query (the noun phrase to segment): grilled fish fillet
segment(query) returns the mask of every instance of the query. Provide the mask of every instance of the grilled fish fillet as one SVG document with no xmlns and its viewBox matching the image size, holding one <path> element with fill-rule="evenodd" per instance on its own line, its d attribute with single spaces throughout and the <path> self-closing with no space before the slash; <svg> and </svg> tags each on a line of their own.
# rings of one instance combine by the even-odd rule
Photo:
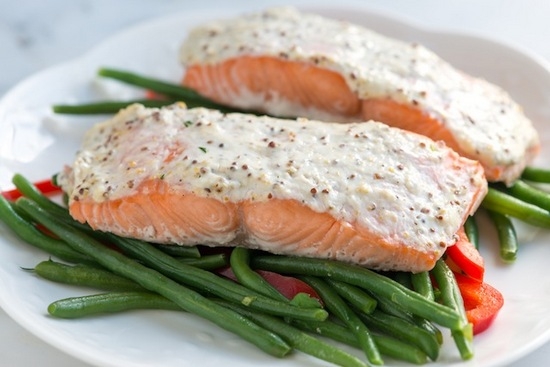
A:
<svg viewBox="0 0 550 367">
<path fill-rule="evenodd" d="M 359 26 L 310 14 L 301 13 L 292 8 L 277 8 L 258 13 L 209 23 L 191 30 L 181 49 L 181 60 L 186 69 L 183 84 L 218 102 L 242 108 L 257 109 L 276 116 L 298 116 L 335 121 L 361 121 L 371 119 L 444 141 L 463 156 L 480 161 L 484 168 L 488 181 L 502 181 L 510 185 L 539 152 L 539 139 L 537 133 L 519 105 L 502 89 L 482 79 L 472 77 L 458 70 L 423 46 L 394 40 Z"/>
</svg>

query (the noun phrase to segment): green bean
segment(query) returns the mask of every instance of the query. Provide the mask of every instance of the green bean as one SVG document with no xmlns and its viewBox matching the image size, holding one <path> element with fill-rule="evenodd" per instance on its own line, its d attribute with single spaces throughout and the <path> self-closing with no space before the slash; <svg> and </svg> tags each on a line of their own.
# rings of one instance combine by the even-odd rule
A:
<svg viewBox="0 0 550 367">
<path fill-rule="evenodd" d="M 428 270 L 423 272 L 413 273 L 410 276 L 413 289 L 420 294 L 430 301 L 436 301 L 435 293 Z M 416 315 L 411 315 L 412 322 L 435 336 L 439 344 L 443 344 L 443 335 L 441 331 L 434 324 L 428 320 L 420 317 Z"/>
<path fill-rule="evenodd" d="M 123 277 L 116 275 L 109 271 L 100 268 L 82 264 L 72 265 L 68 265 L 50 260 L 40 262 L 35 266 L 34 271 L 41 277 L 55 282 L 80 286 L 92 287 L 104 290 L 123 290 L 128 291 L 137 290 L 144 291 L 143 287 L 133 281 Z"/>
<path fill-rule="evenodd" d="M 34 201 L 41 206 L 49 211 L 59 214 L 59 213 L 64 214 L 66 213 L 66 209 L 54 202 L 44 195 L 29 181 L 25 177 L 20 174 L 15 174 L 12 178 L 12 182 L 16 187 L 22 194 L 24 196 Z"/>
<path fill-rule="evenodd" d="M 407 320 L 434 335 L 439 344 L 443 344 L 443 336 L 441 331 L 428 320 L 419 316 L 406 311 L 397 304 L 388 302 L 383 299 L 380 303 L 380 309 L 388 313 Z M 415 285 L 413 279 L 418 283 L 418 278 L 425 274 L 422 283 L 422 285 L 416 284 L 416 286 L 426 287 L 425 291 L 428 297 L 422 294 L 427 300 L 435 301 L 435 295 L 428 272 L 423 272 L 415 274 L 403 272 L 399 272 L 394 275 L 395 279 L 403 285 L 410 289 L 411 289 L 420 294 L 416 288 L 415 290 Z"/>
<path fill-rule="evenodd" d="M 471 244 L 473 244 L 476 249 L 479 249 L 479 231 L 477 223 L 475 216 L 471 215 L 473 216 L 468 216 L 464 224 L 464 230 L 467 237 Z"/>
<path fill-rule="evenodd" d="M 386 313 L 400 318 L 412 323 L 413 321 L 413 314 L 412 314 L 401 307 L 401 305 L 391 301 L 393 300 L 383 297 L 377 297 L 375 294 L 375 298 L 377 302 L 377 309 L 382 311 Z"/>
<path fill-rule="evenodd" d="M 206 255 L 199 258 L 192 258 L 184 257 L 178 258 L 178 262 L 179 261 L 188 265 L 196 267 L 205 270 L 212 270 L 219 269 L 228 265 L 229 262 L 226 254 L 220 253 L 221 254 Z"/>
<path fill-rule="evenodd" d="M 326 278 L 325 281 L 344 299 L 360 311 L 368 314 L 373 312 L 377 305 L 377 301 L 362 289 L 358 287 L 339 281 L 334 280 L 332 279 Z"/>
<path fill-rule="evenodd" d="M 382 311 L 386 313 L 400 318 L 414 324 L 432 334 L 440 345 L 443 343 L 443 333 L 431 322 L 422 317 L 413 314 L 403 309 L 400 304 L 389 299 L 380 297 L 378 300 L 378 308 Z M 411 273 L 401 272 L 396 272 L 393 276 L 395 280 L 404 286 L 410 289 L 414 289 Z M 435 301 L 435 294 L 434 299 Z"/>
<path fill-rule="evenodd" d="M 278 357 L 282 357 L 290 351 L 290 347 L 276 335 L 268 331 L 233 311 L 228 310 L 207 299 L 196 292 L 179 284 L 156 271 L 144 266 L 105 246 L 99 242 L 68 225 L 55 219 L 52 215 L 31 200 L 24 198 L 19 198 L 17 204 L 30 215 L 68 243 L 75 250 L 84 253 L 93 258 L 101 265 L 119 275 L 126 277 L 135 281 L 146 289 L 158 293 L 171 300 L 184 309 L 211 321 L 219 326 L 240 336 L 266 352 Z"/>
<path fill-rule="evenodd" d="M 33 269 L 37 274 L 43 278 L 60 283 L 91 287 L 106 290 L 143 290 L 143 288 L 134 282 L 97 267 L 83 264 L 72 265 L 68 265 L 48 260 L 40 263 Z M 218 268 L 227 264 L 225 254 L 218 254 L 201 257 L 200 259 L 193 259 L 189 258 L 177 259 L 180 261 L 184 261 L 189 265 L 195 266 L 202 269 L 207 268 Z"/>
<path fill-rule="evenodd" d="M 550 212 L 532 204 L 527 203 L 510 195 L 500 191 L 494 188 L 490 187 L 487 194 L 482 202 L 482 206 L 488 210 L 490 210 L 513 217 L 532 225 L 544 228 L 550 228 Z"/>
<path fill-rule="evenodd" d="M 431 322 L 425 319 L 420 318 L 414 314 L 413 318 L 413 322 L 418 326 L 423 329 L 427 331 L 431 334 L 434 335 L 438 344 L 442 345 L 444 340 L 443 338 L 443 334 L 439 328 Z"/>
<path fill-rule="evenodd" d="M 526 202 L 537 206 L 550 212 L 550 193 L 546 192 L 535 187 L 521 180 L 517 180 L 512 186 L 506 188 L 506 191 L 513 196 L 521 200 Z"/>
<path fill-rule="evenodd" d="M 327 308 L 349 328 L 353 332 L 357 339 L 361 348 L 369 360 L 372 364 L 381 365 L 384 363 L 370 331 L 351 308 L 345 302 L 331 286 L 323 280 L 319 278 L 309 276 L 305 276 L 301 279 L 309 284 L 319 295 Z"/>
<path fill-rule="evenodd" d="M 106 68 L 102 68 L 97 72 L 100 76 L 114 79 L 132 85 L 148 89 L 166 96 L 171 99 L 183 101 L 189 107 L 203 107 L 216 109 L 222 112 L 255 112 L 253 111 L 246 111 L 219 104 L 201 95 L 195 91 L 182 85 L 166 82 L 125 71 Z"/>
<path fill-rule="evenodd" d="M 506 262 L 513 262 L 516 260 L 518 249 L 518 241 L 516 232 L 512 222 L 508 216 L 489 210 L 488 213 L 491 220 L 494 224 L 497 231 L 499 242 L 499 253 L 502 260 Z"/>
<path fill-rule="evenodd" d="M 382 354 L 386 355 L 395 359 L 401 360 L 419 365 L 427 363 L 429 357 L 422 350 L 412 345 L 388 336 L 374 334 L 373 337 L 375 340 L 377 346 Z"/>
<path fill-rule="evenodd" d="M 59 187 L 60 185 L 58 180 L 59 176 L 59 173 L 56 173 L 52 175 L 50 179 L 51 183 L 55 186 Z"/>
<path fill-rule="evenodd" d="M 429 301 L 414 291 L 408 289 L 391 279 L 387 277 L 365 268 L 336 261 L 309 258 L 287 257 L 269 255 L 267 256 L 255 256 L 251 261 L 251 266 L 255 268 L 269 270 L 281 273 L 309 275 L 332 278 L 366 289 L 378 298 L 385 298 L 394 302 L 410 312 L 449 328 L 459 328 L 464 326 L 463 321 L 455 310 L 437 303 Z"/>
<path fill-rule="evenodd" d="M 87 256 L 75 251 L 62 241 L 46 235 L 25 219 L 21 217 L 7 200 L 0 194 L 0 218 L 16 235 L 27 243 L 52 255 L 58 258 L 66 261 L 75 263 L 82 262 L 89 263 L 94 261 Z"/>
<path fill-rule="evenodd" d="M 354 333 L 346 326 L 340 323 L 337 323 L 329 318 L 329 319 L 322 321 L 308 321 L 292 319 L 286 319 L 290 324 L 302 330 L 315 333 L 325 337 L 350 346 L 356 348 L 360 348 L 358 340 Z"/>
<path fill-rule="evenodd" d="M 421 350 L 415 346 L 397 339 L 383 335 L 373 333 L 373 338 L 381 354 L 395 359 L 417 364 L 423 364 L 427 362 L 427 355 Z M 318 334 L 342 343 L 358 348 L 359 344 L 354 334 L 347 328 L 341 325 L 335 323 L 329 320 L 321 321 L 312 321 L 290 320 L 291 324 L 300 329 Z"/>
<path fill-rule="evenodd" d="M 232 281 L 218 276 L 210 272 L 187 265 L 157 249 L 152 245 L 142 241 L 110 235 L 110 241 L 120 248 L 126 253 L 138 259 L 153 268 L 171 278 L 192 287 L 203 290 L 218 297 L 238 303 L 244 304 L 251 308 L 274 315 L 315 320 L 322 320 L 329 316 L 327 312 L 320 308 L 306 308 L 295 306 L 291 304 L 271 299 Z"/>
<path fill-rule="evenodd" d="M 146 107 L 160 107 L 175 103 L 177 101 L 170 100 L 140 99 L 136 100 L 120 101 L 101 101 L 93 103 L 70 105 L 59 104 L 52 107 L 53 113 L 64 114 L 87 115 L 94 114 L 112 114 L 116 113 L 120 110 L 134 104 L 140 104 Z"/>
<path fill-rule="evenodd" d="M 415 346 L 424 352 L 430 359 L 435 360 L 438 358 L 440 351 L 440 344 L 435 335 L 413 323 L 409 320 L 405 319 L 389 314 L 377 309 L 372 314 L 358 314 L 362 321 L 369 327 L 376 331 L 393 337 Z"/>
<path fill-rule="evenodd" d="M 8 199 L 7 202 L 14 214 L 16 215 L 22 220 L 35 227 L 36 227 L 36 224 L 34 223 L 34 219 L 25 212 L 19 209 L 15 203 L 14 201 Z M 6 199 L 2 197 L 3 200 L 7 200 Z"/>
<path fill-rule="evenodd" d="M 439 258 L 431 272 L 438 286 L 442 303 L 456 310 L 466 326 L 458 328 L 451 328 L 451 334 L 463 360 L 467 360 L 473 358 L 473 325 L 468 322 L 461 293 L 453 273 L 443 260 Z"/>
<path fill-rule="evenodd" d="M 235 304 L 219 300 L 220 304 L 236 311 L 249 318 L 260 325 L 280 336 L 290 345 L 296 349 L 320 359 L 341 366 L 347 366 L 351 367 L 356 366 L 366 367 L 367 365 L 358 358 L 338 348 L 301 331 L 300 329 L 294 327 L 275 317 L 251 311 L 241 306 Z"/>
<path fill-rule="evenodd" d="M 412 273 L 408 272 L 399 271 L 393 273 L 393 279 L 405 287 L 412 290 L 414 289 L 411 278 Z"/>
<path fill-rule="evenodd" d="M 413 289 L 427 299 L 431 301 L 435 299 L 433 286 L 431 281 L 430 276 L 428 271 L 422 271 L 424 272 L 412 273 L 411 276 L 411 280 L 413 287 Z"/>
<path fill-rule="evenodd" d="M 182 311 L 184 310 L 175 303 L 162 296 L 151 292 L 141 291 L 125 291 L 123 292 L 114 292 L 74 297 L 58 300 L 50 304 L 47 309 L 49 314 L 55 317 L 71 319 L 84 317 L 99 314 L 120 312 L 132 310 L 147 309 L 177 310 Z"/>
<path fill-rule="evenodd" d="M 521 177 L 522 179 L 534 182 L 545 183 L 550 183 L 550 169 L 535 167 L 526 167 L 522 173 Z"/>
<path fill-rule="evenodd" d="M 439 354 L 442 341 L 442 333 L 434 327 L 429 328 L 430 323 L 421 323 L 422 319 L 416 318 L 404 311 L 399 307 L 394 306 L 391 302 L 382 298 L 378 298 L 378 308 L 372 314 L 359 314 L 359 317 L 370 327 L 399 339 L 415 345 L 426 353 L 432 360 L 436 360 Z"/>
<path fill-rule="evenodd" d="M 198 258 L 202 257 L 201 256 L 200 252 L 197 246 L 189 246 L 171 245 L 155 244 L 156 248 L 172 256 L 179 257 Z"/>
<path fill-rule="evenodd" d="M 428 332 L 433 335 L 440 345 L 443 341 L 443 336 L 441 331 L 428 320 L 424 318 L 417 315 L 413 314 L 406 310 L 399 304 L 391 301 L 391 300 L 384 297 L 378 297 L 377 300 L 378 304 L 377 306 L 379 310 L 389 315 L 397 317 L 415 325 Z"/>
<path fill-rule="evenodd" d="M 250 268 L 249 264 L 250 258 L 250 252 L 247 248 L 237 247 L 232 250 L 230 261 L 231 268 L 235 276 L 240 283 L 249 288 L 256 291 L 264 296 L 285 302 L 290 301 L 276 289 L 259 274 Z"/>
</svg>

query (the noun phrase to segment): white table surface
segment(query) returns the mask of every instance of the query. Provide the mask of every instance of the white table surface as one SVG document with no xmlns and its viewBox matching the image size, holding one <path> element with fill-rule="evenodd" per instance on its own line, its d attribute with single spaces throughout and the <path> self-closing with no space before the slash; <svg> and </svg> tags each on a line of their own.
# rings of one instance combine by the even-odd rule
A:
<svg viewBox="0 0 550 367">
<path fill-rule="evenodd" d="M 250 7 L 259 8 L 267 4 L 285 3 L 277 0 L 249 1 L 223 1 L 203 0 L 199 1 L 153 0 L 75 0 L 71 1 L 51 0 L 41 2 L 33 0 L 0 0 L 0 96 L 26 77 L 40 70 L 78 56 L 117 31 L 155 17 L 201 7 L 228 7 L 230 3 L 240 5 L 251 3 Z M 520 46 L 550 61 L 550 1 L 546 0 L 393 0 L 373 0 L 366 2 L 339 0 L 330 2 L 317 1 L 310 3 L 335 6 L 345 3 L 356 4 L 391 15 L 397 15 L 431 27 L 480 34 L 491 38 Z M 0 310 L 0 366 L 82 367 L 88 365 L 51 347 L 19 326 L 4 312 Z M 550 362 L 550 344 L 549 342 L 512 365 L 538 367 L 548 366 Z"/>
</svg>

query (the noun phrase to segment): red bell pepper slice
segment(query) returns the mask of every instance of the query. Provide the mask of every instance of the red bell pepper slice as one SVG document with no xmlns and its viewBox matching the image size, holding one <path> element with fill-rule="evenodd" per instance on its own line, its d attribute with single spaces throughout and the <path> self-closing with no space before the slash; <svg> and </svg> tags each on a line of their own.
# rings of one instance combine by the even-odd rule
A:
<svg viewBox="0 0 550 367">
<path fill-rule="evenodd" d="M 474 335 L 478 334 L 486 330 L 493 322 L 504 303 L 503 295 L 496 289 L 490 285 L 484 282 L 480 282 L 467 276 L 455 273 L 458 286 L 462 295 L 468 320 L 473 324 L 473 331 Z"/>
<path fill-rule="evenodd" d="M 54 185 L 51 179 L 44 180 L 33 183 L 37 188 L 40 192 L 46 195 L 51 195 L 60 193 L 62 191 L 60 187 Z M 10 190 L 1 192 L 2 196 L 8 200 L 13 201 L 17 199 L 22 196 L 21 192 L 17 189 Z"/>
<path fill-rule="evenodd" d="M 447 248 L 446 253 L 447 257 L 451 260 L 452 264 L 456 265 L 464 274 L 482 283 L 484 276 L 484 261 L 480 253 L 468 239 L 463 229 L 462 229 L 456 234 L 460 237 L 455 244 Z M 455 268 L 451 265 L 450 263 L 451 268 Z"/>
<path fill-rule="evenodd" d="M 254 270 L 258 273 L 268 282 L 283 295 L 291 301 L 298 293 L 304 293 L 308 295 L 312 298 L 321 299 L 315 290 L 306 283 L 296 278 L 282 275 L 277 273 L 263 270 Z M 219 274 L 235 281 L 237 280 L 230 266 L 225 268 L 217 271 Z"/>
</svg>

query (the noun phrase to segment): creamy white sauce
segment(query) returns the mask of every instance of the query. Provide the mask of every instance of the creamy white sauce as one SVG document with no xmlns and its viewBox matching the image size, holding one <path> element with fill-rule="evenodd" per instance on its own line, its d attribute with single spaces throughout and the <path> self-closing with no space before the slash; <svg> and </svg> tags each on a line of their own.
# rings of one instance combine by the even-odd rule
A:
<svg viewBox="0 0 550 367">
<path fill-rule="evenodd" d="M 292 199 L 298 201 L 318 212 L 327 212 L 337 219 L 365 228 L 386 238 L 398 238 L 407 245 L 439 249 L 454 242 L 453 236 L 470 210 L 475 210 L 486 189 L 482 168 L 476 162 L 462 158 L 441 143 L 375 122 L 342 124 L 307 120 L 286 120 L 238 114 L 225 114 L 205 109 L 187 109 L 180 104 L 161 109 L 147 109 L 140 105 L 134 105 L 118 113 L 113 119 L 96 125 L 88 132 L 70 170 L 60 175 L 59 181 L 71 200 L 91 200 L 99 202 L 121 198 L 133 194 L 141 182 L 154 178 L 164 180 L 174 190 L 236 203 L 248 200 Z"/>
<path fill-rule="evenodd" d="M 520 171 L 525 160 L 531 160 L 532 151 L 527 157 L 525 152 L 538 145 L 538 135 L 518 104 L 513 101 L 502 89 L 481 79 L 469 77 L 454 68 L 425 47 L 389 38 L 359 26 L 314 15 L 301 13 L 294 9 L 285 7 L 270 9 L 261 13 L 244 15 L 238 18 L 211 22 L 192 30 L 181 49 L 181 59 L 184 65 L 211 64 L 242 56 L 269 56 L 312 64 L 338 72 L 344 77 L 348 85 L 361 99 L 380 98 L 390 98 L 400 103 L 412 104 L 442 123 L 452 134 L 466 156 L 479 160 L 487 167 L 520 165 Z M 267 112 L 276 114 L 282 106 L 267 106 Z M 512 181 L 519 172 L 510 172 L 504 181 Z"/>
</svg>

